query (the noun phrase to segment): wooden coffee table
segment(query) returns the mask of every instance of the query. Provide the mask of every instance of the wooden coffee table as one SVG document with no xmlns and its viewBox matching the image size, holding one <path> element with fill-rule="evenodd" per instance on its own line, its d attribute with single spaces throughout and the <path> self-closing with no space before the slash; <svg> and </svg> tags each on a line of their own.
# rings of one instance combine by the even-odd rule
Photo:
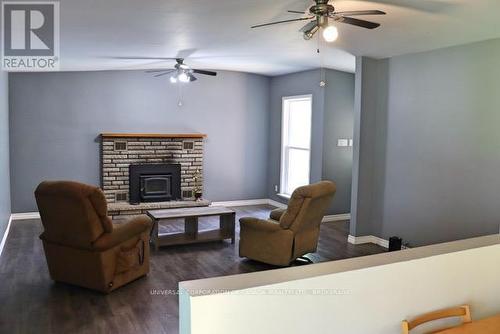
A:
<svg viewBox="0 0 500 334">
<path fill-rule="evenodd" d="M 235 239 L 235 211 L 224 207 L 197 207 L 195 208 L 185 208 L 173 209 L 155 210 L 147 211 L 147 215 L 152 218 L 154 224 L 152 230 L 151 241 L 155 251 L 161 246 L 181 245 L 230 239 L 234 245 Z M 174 233 L 160 234 L 158 227 L 160 221 L 164 221 L 183 218 L 185 222 L 185 227 L 184 232 L 178 233 Z M 204 231 L 198 231 L 198 217 L 208 217 L 210 216 L 219 216 L 220 223 L 219 229 Z"/>
</svg>

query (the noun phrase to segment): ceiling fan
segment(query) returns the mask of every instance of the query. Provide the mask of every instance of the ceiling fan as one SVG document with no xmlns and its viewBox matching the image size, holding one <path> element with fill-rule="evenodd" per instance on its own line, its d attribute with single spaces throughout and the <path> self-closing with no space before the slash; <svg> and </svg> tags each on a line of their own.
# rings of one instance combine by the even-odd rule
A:
<svg viewBox="0 0 500 334">
<path fill-rule="evenodd" d="M 154 77 L 159 77 L 171 74 L 170 80 L 173 84 L 179 82 L 186 83 L 196 81 L 197 79 L 194 74 L 206 75 L 211 76 L 215 76 L 218 74 L 216 72 L 198 69 L 193 69 L 185 63 L 183 58 L 169 58 L 155 57 L 151 57 L 147 59 L 168 60 L 175 60 L 176 64 L 174 65 L 174 69 L 167 69 L 147 70 L 146 73 L 155 73 Z"/>
<path fill-rule="evenodd" d="M 278 24 L 310 20 L 310 22 L 300 29 L 305 39 L 309 40 L 318 32 L 320 28 L 323 28 L 323 37 L 328 42 L 332 42 L 336 40 L 338 36 L 338 32 L 336 27 L 328 24 L 330 21 L 348 24 L 368 29 L 374 29 L 380 26 L 379 23 L 363 20 L 351 17 L 352 16 L 381 15 L 385 15 L 385 12 L 378 10 L 344 11 L 336 11 L 334 6 L 330 2 L 329 0 L 315 0 L 315 5 L 311 6 L 308 10 L 304 11 L 289 10 L 288 12 L 294 14 L 304 14 L 308 16 L 299 18 L 279 21 L 252 26 L 251 28 L 259 28 Z"/>
<path fill-rule="evenodd" d="M 185 59 L 180 57 L 176 58 L 164 57 L 111 57 L 114 59 L 137 60 L 154 60 L 165 61 L 172 60 L 177 61 L 173 69 L 159 69 L 147 70 L 146 73 L 153 73 L 155 77 L 159 77 L 171 74 L 170 81 L 173 83 L 181 82 L 182 83 L 186 83 L 195 81 L 198 79 L 193 74 L 198 74 L 211 76 L 215 76 L 218 74 L 216 72 L 198 69 L 194 69 L 184 63 Z M 186 51 L 192 52 L 190 49 Z"/>
</svg>

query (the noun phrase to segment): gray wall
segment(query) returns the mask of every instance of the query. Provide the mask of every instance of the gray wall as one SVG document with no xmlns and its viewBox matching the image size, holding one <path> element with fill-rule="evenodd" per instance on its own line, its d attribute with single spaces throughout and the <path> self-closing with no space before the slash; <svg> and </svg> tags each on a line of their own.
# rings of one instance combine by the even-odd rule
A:
<svg viewBox="0 0 500 334">
<path fill-rule="evenodd" d="M 337 147 L 337 141 L 341 138 L 353 138 L 354 104 L 354 74 L 339 71 L 327 70 L 326 75 L 327 86 L 325 92 L 325 97 L 323 133 L 323 157 L 322 180 L 334 180 L 337 185 L 337 191 L 330 212 L 332 214 L 350 213 L 353 152 L 352 147 Z"/>
<path fill-rule="evenodd" d="M 45 73 L 13 74 L 10 81 L 11 99 L 10 122 L 12 203 L 12 212 L 36 211 L 33 192 L 39 182 L 46 179 L 70 179 L 93 184 L 99 184 L 99 144 L 96 140 L 100 132 L 198 132 L 207 134 L 205 163 L 205 197 L 216 201 L 261 198 L 267 197 L 266 181 L 267 175 L 268 109 L 270 79 L 262 76 L 233 72 L 219 72 L 218 78 L 202 78 L 181 90 L 185 106 L 177 108 L 178 89 L 169 83 L 168 77 L 155 78 L 141 71 L 119 71 L 112 72 Z"/>
<path fill-rule="evenodd" d="M 0 70 L 0 240 L 2 239 L 11 213 L 10 190 L 9 167 L 9 122 L 8 103 L 9 99 L 8 88 L 8 73 Z"/>
<path fill-rule="evenodd" d="M 377 199 L 358 199 L 356 211 L 358 215 L 351 233 L 358 235 L 372 234 L 386 238 L 398 234 L 415 246 L 488 234 L 498 233 L 500 220 L 500 179 L 497 174 L 500 169 L 500 93 L 500 39 L 468 45 L 397 57 L 380 61 L 365 59 L 359 74 L 363 96 L 356 111 L 357 127 L 361 127 L 360 157 L 367 149 L 367 162 L 360 161 L 358 175 L 360 183 L 353 185 L 353 196 L 371 187 Z M 366 135 L 375 139 L 373 145 L 366 145 L 362 129 L 367 127 L 373 128 Z M 361 175 L 368 174 L 372 168 L 371 175 L 361 181 Z"/>
<path fill-rule="evenodd" d="M 354 134 L 351 214 L 350 233 L 357 236 L 373 234 L 374 226 L 380 220 L 374 219 L 379 217 L 382 199 L 381 188 L 384 178 L 383 173 L 386 129 L 388 69 L 388 61 L 357 57 L 354 117 Z"/>
<path fill-rule="evenodd" d="M 281 143 L 281 129 L 282 97 L 289 96 L 312 94 L 313 98 L 312 140 L 311 147 L 311 182 L 315 182 L 325 179 L 334 180 L 338 185 L 337 193 L 332 207 L 328 214 L 341 214 L 350 212 L 351 173 L 352 155 L 352 150 L 337 148 L 336 143 L 338 138 L 352 138 L 354 91 L 354 75 L 334 70 L 326 70 L 327 87 L 322 89 L 319 85 L 321 74 L 319 70 L 312 70 L 272 78 L 270 94 L 270 122 L 268 172 L 268 194 L 271 199 L 285 203 L 287 202 L 276 194 L 274 187 L 280 185 Z"/>
</svg>

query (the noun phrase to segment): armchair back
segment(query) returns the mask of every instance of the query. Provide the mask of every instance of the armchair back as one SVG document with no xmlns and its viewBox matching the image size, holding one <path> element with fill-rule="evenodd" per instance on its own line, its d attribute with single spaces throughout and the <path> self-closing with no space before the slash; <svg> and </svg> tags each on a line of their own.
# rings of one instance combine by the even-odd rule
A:
<svg viewBox="0 0 500 334">
<path fill-rule="evenodd" d="M 40 184 L 37 188 L 35 192 L 36 201 L 39 209 L 44 231 L 40 238 L 46 241 L 62 245 L 83 248 L 90 248 L 92 243 L 104 233 L 113 231 L 113 225 L 107 215 L 107 205 L 105 197 L 102 191 L 97 187 L 69 181 L 47 181 Z"/>
<path fill-rule="evenodd" d="M 280 226 L 285 229 L 290 229 L 296 233 L 305 230 L 318 228 L 328 207 L 331 203 L 336 191 L 336 187 L 334 183 L 330 181 L 322 181 L 315 184 L 305 186 L 297 188 L 293 193 L 290 199 L 287 210 L 282 216 L 280 220 Z"/>
</svg>

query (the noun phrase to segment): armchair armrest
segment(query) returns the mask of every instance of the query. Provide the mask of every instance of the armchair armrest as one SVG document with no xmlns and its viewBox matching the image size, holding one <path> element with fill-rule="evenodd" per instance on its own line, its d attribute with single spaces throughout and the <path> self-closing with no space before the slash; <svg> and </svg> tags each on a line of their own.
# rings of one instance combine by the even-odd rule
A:
<svg viewBox="0 0 500 334">
<path fill-rule="evenodd" d="M 151 230 L 152 222 L 150 218 L 144 215 L 132 219 L 128 222 L 120 225 L 116 225 L 111 233 L 105 233 L 100 237 L 93 243 L 93 247 L 95 250 L 102 251 L 110 249 L 134 237 L 138 237 L 141 233 Z"/>
<path fill-rule="evenodd" d="M 270 218 L 277 221 L 281 221 L 280 220 L 282 216 L 286 211 L 287 209 L 278 208 L 273 210 L 272 210 L 270 214 Z"/>
<path fill-rule="evenodd" d="M 245 217 L 240 219 L 240 224 L 241 228 L 246 228 L 259 230 L 265 232 L 273 232 L 282 230 L 282 229 L 278 223 L 274 221 L 270 220 L 266 220 L 250 217 Z"/>
</svg>

